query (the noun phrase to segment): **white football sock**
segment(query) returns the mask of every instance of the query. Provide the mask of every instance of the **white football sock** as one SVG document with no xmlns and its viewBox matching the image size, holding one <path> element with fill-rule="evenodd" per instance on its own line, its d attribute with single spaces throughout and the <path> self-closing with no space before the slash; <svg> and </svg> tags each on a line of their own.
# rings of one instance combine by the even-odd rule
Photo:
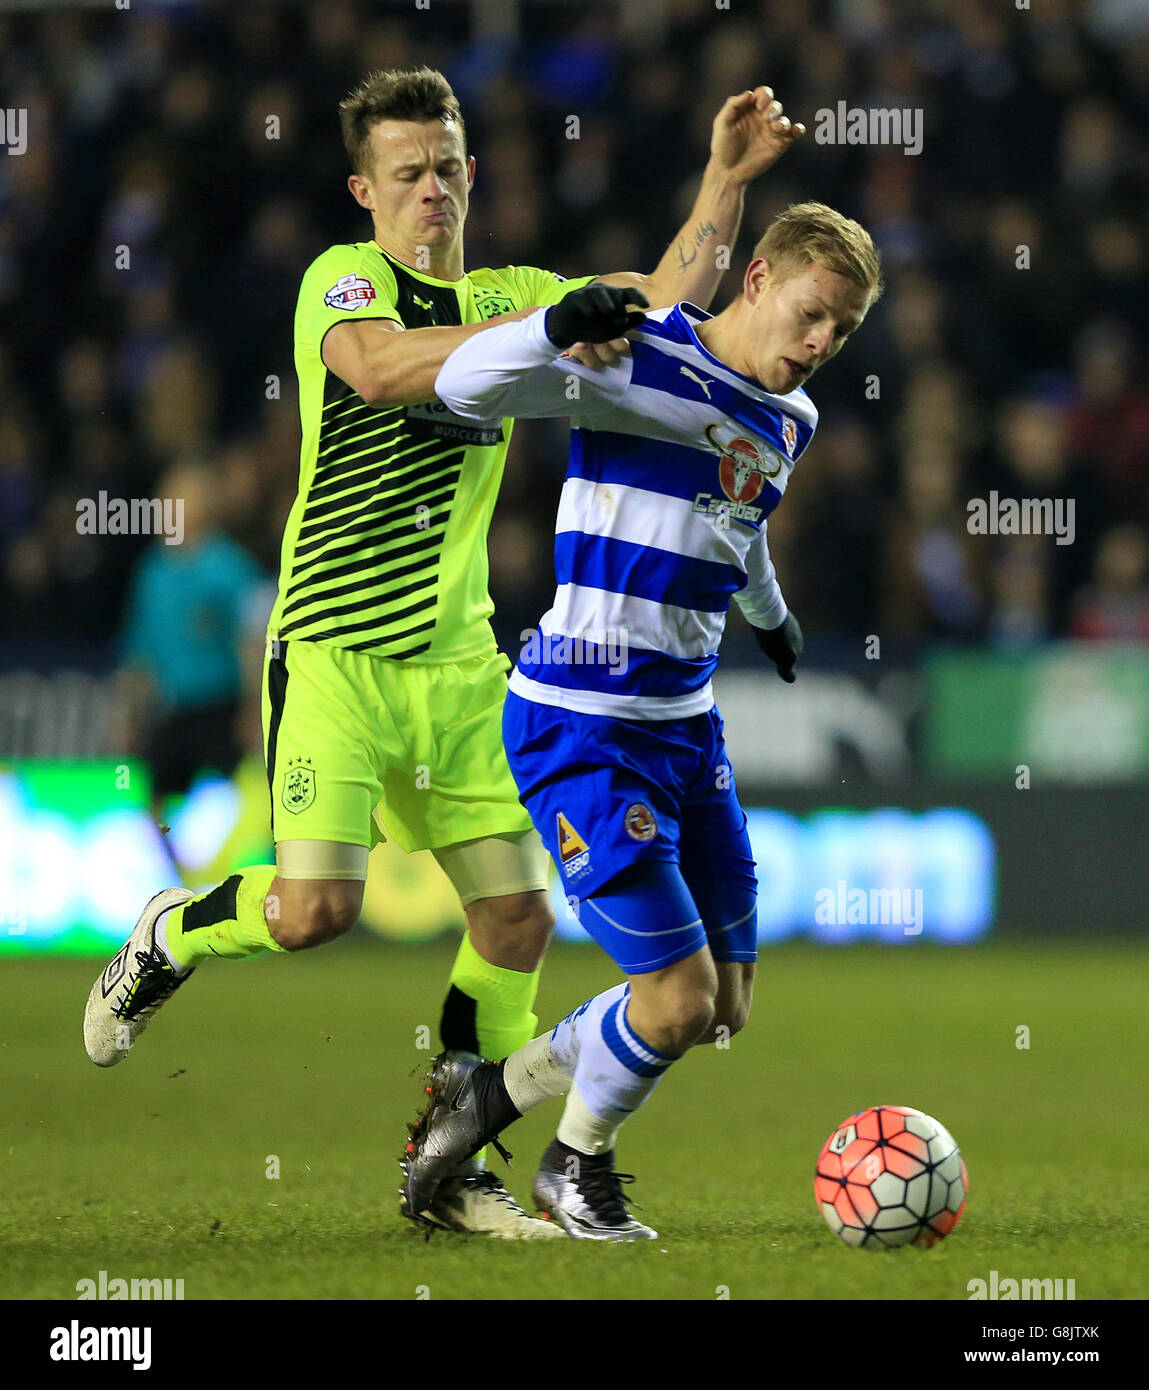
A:
<svg viewBox="0 0 1149 1390">
<path fill-rule="evenodd" d="M 613 1119 L 601 1119 L 590 1111 L 580 1093 L 576 1084 L 571 1087 L 556 1136 L 560 1141 L 581 1154 L 596 1155 L 613 1150 L 621 1124 Z"/>
<path fill-rule="evenodd" d="M 598 1021 L 605 1009 L 618 999 L 625 997 L 628 987 L 625 981 L 611 989 L 586 1001 L 546 1034 L 540 1036 L 508 1056 L 504 1065 L 504 1081 L 511 1099 L 522 1114 L 545 1099 L 565 1095 L 574 1076 L 583 1039 L 596 1030 Z"/>
<path fill-rule="evenodd" d="M 558 1132 L 558 1139 L 580 1152 L 598 1154 L 612 1149 L 620 1125 L 643 1104 L 676 1058 L 657 1052 L 634 1032 L 627 1020 L 628 988 L 625 984 L 599 995 L 556 1028 L 552 1048 L 561 1062 L 565 1056 L 560 1050 L 560 1035 L 568 1050 L 577 1049 L 574 1080 Z"/>
<path fill-rule="evenodd" d="M 551 1030 L 551 1050 L 558 1065 L 571 1077 L 575 1076 L 582 1046 L 587 1039 L 600 1036 L 600 1023 L 603 1016 L 616 1002 L 625 1000 L 630 986 L 625 981 L 584 1002 Z"/>
<path fill-rule="evenodd" d="M 508 1056 L 504 1064 L 503 1078 L 509 1097 L 518 1110 L 523 1114 L 544 1100 L 565 1094 L 570 1087 L 572 1078 L 559 1064 L 552 1051 L 550 1033 L 534 1039 Z"/>
</svg>

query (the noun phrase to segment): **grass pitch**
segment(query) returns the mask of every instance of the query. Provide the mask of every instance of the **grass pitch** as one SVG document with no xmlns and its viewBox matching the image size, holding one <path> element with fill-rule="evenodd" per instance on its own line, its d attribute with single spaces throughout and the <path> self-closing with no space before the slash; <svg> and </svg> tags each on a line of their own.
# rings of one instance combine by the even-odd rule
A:
<svg viewBox="0 0 1149 1390">
<path fill-rule="evenodd" d="M 397 1215 L 395 1159 L 421 1097 L 419 1029 L 437 1046 L 437 1013 L 455 942 L 404 948 L 356 938 L 295 957 L 206 965 L 161 1013 L 129 1059 L 106 1073 L 88 1063 L 80 1038 L 84 997 L 103 960 L 7 960 L 0 968 L 0 1250 L 0 1298 L 74 1299 L 81 1278 L 183 1278 L 186 1299 L 712 1299 L 809 1298 L 966 1300 L 971 1278 L 1074 1278 L 1077 1299 L 1129 1299 L 1149 1296 L 1141 1110 L 1149 1090 L 1148 949 L 1124 945 L 988 944 L 975 949 L 774 947 L 763 953 L 754 1018 L 728 1049 L 694 1049 L 624 1130 L 618 1166 L 639 1176 L 632 1190 L 659 1240 L 625 1247 L 554 1241 L 522 1244 L 436 1234 L 429 1242 Z M 856 1251 L 843 1246 L 825 1227 L 812 1198 L 812 1169 L 822 1142 L 846 1115 L 873 1103 L 909 1104 L 937 1116 L 960 1142 L 973 1191 L 956 1232 L 932 1250 Z M 618 977 L 595 947 L 552 947 L 536 1009 L 546 1025 Z M 505 1136 L 516 1157 L 508 1186 L 529 1206 L 530 1178 L 560 1113 L 555 1103 L 523 1119 Z"/>
</svg>

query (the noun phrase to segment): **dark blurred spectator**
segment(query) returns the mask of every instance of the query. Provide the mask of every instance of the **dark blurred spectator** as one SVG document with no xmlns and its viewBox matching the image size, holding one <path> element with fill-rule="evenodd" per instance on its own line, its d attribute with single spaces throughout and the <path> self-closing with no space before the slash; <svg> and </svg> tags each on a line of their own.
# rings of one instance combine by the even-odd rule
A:
<svg viewBox="0 0 1149 1390">
<path fill-rule="evenodd" d="M 1131 512 L 1145 520 L 1145 493 L 1149 478 L 1149 393 L 1134 374 L 1137 345 L 1130 327 L 1116 319 L 1095 321 L 1082 332 L 1076 343 L 1078 399 L 1068 422 L 1069 441 L 1074 454 L 1094 471 L 1107 495 L 1114 518 Z"/>
<path fill-rule="evenodd" d="M 874 436 L 856 416 L 825 420 L 803 459 L 784 504 L 787 511 L 793 505 L 800 511 L 801 543 L 795 573 L 782 575 L 783 588 L 811 632 L 827 636 L 843 636 L 874 631 L 879 600 L 873 538 L 881 534 L 884 508 Z M 772 521 L 771 542 L 777 525 Z"/>
<path fill-rule="evenodd" d="M 994 647 L 1004 650 L 1019 650 L 1035 646 L 1049 639 L 1053 632 L 1054 607 L 1051 590 L 1052 542 L 1047 538 L 1035 536 L 1001 537 L 991 566 L 990 581 L 990 612 L 987 628 L 987 639 Z"/>
<path fill-rule="evenodd" d="M 988 480 L 989 487 L 1007 499 L 1060 499 L 1073 507 L 1074 544 L 1057 547 L 1052 537 L 1043 538 L 1041 544 L 1056 550 L 1041 570 L 1044 608 L 1043 619 L 1047 636 L 1064 628 L 1070 594 L 1087 578 L 1090 559 L 1089 538 L 1093 536 L 1104 512 L 1104 487 L 1095 470 L 1070 456 L 1067 411 L 1064 402 L 1036 397 L 1014 397 L 1001 404 L 995 420 L 996 466 Z M 1031 577 L 1023 568 L 1020 554 L 1010 563 L 995 568 L 1000 583 L 1013 574 L 1028 589 Z M 999 592 L 999 599 L 1008 606 L 1008 596 Z"/>
<path fill-rule="evenodd" d="M 921 436 L 907 445 L 902 462 L 902 490 L 895 506 L 885 558 L 886 616 L 895 637 L 971 637 L 978 632 L 982 617 L 982 603 L 976 569 L 983 554 L 968 531 L 968 510 L 957 492 L 960 466 L 952 441 Z"/>
<path fill-rule="evenodd" d="M 1143 529 L 1129 522 L 1105 532 L 1098 547 L 1094 582 L 1079 594 L 1073 604 L 1071 632 L 1076 637 L 1094 640 L 1149 641 L 1149 542 Z"/>
</svg>

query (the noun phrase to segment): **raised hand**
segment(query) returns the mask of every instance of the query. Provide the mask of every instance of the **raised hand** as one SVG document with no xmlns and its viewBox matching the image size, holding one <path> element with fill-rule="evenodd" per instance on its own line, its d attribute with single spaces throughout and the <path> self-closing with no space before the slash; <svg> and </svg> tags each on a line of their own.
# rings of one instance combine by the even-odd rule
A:
<svg viewBox="0 0 1149 1390">
<path fill-rule="evenodd" d="M 782 105 L 767 85 L 727 99 L 712 126 L 711 161 L 738 182 L 748 182 L 770 168 L 806 131 L 803 123 L 793 124 L 782 112 Z"/>
</svg>

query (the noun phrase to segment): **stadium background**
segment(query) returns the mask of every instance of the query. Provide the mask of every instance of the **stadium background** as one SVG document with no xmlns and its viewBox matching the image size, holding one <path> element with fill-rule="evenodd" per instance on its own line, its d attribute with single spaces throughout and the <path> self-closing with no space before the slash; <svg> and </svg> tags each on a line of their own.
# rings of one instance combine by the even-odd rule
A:
<svg viewBox="0 0 1149 1390">
<path fill-rule="evenodd" d="M 330 242 L 365 238 L 370 226 L 347 194 L 335 103 L 370 68 L 429 64 L 445 71 L 460 97 L 478 170 L 466 237 L 467 264 L 531 263 L 569 274 L 653 267 L 689 205 L 715 112 L 727 94 L 765 79 L 810 131 L 794 152 L 749 190 L 741 237 L 715 309 L 736 292 L 749 248 L 777 209 L 814 196 L 862 220 L 882 249 L 889 289 L 856 340 L 812 389 L 823 421 L 770 535 L 783 589 L 809 635 L 800 682 L 791 690 L 770 678 L 737 614 L 731 617 L 718 693 L 763 866 L 763 936 L 809 932 L 814 886 L 925 884 L 928 935 L 973 940 L 991 930 L 1142 931 L 1147 871 L 1132 834 L 1149 770 L 1149 394 L 1142 385 L 1149 309 L 1149 24 L 1140 5 L 1062 0 L 1025 11 L 986 3 L 595 4 L 288 4 L 139 4 L 126 11 L 36 6 L 0 17 L 2 106 L 27 111 L 27 150 L 0 157 L 0 699 L 0 812 L 7 950 L 117 940 L 145 886 L 171 880 L 170 850 L 190 882 L 215 881 L 235 859 L 267 860 L 255 685 L 280 536 L 298 472 L 290 316 L 303 267 Z M 564 423 L 517 426 L 489 549 L 497 635 L 510 654 L 550 601 L 552 519 L 565 462 Z M 433 935 L 458 917 L 436 869 L 378 853 L 365 919 L 389 935 Z M 80 534 L 76 504 L 99 498 L 182 498 L 186 535 L 178 547 L 145 536 Z M 924 150 L 817 143 L 815 112 L 847 106 L 922 109 Z M 970 535 L 967 502 L 1000 497 L 1075 499 L 1074 538 Z M 166 796 L 189 721 L 208 731 L 209 756 L 188 802 Z M 150 812 L 173 828 L 164 845 Z"/>
<path fill-rule="evenodd" d="M 1149 29 L 1139 0 L 1036 0 L 1029 10 L 979 0 L 557 3 L 132 3 L 128 7 L 0 6 L 0 111 L 28 111 L 25 152 L 0 155 L 0 998 L 0 1297 L 66 1299 L 99 1274 L 184 1279 L 187 1298 L 853 1298 L 872 1338 L 872 1298 L 961 1300 L 988 1275 L 1075 1278 L 1078 1299 L 1145 1297 L 1144 1168 L 1131 1101 L 1147 1092 L 1145 779 L 1149 776 L 1148 398 L 1144 385 L 1149 221 Z M 335 103 L 370 68 L 424 62 L 446 71 L 462 101 L 479 171 L 466 240 L 468 265 L 531 262 L 566 273 L 652 268 L 687 209 L 714 112 L 728 93 L 767 81 L 811 132 L 751 193 L 723 304 L 761 227 L 787 202 L 818 197 L 866 223 L 882 247 L 890 289 L 854 342 L 813 386 L 823 423 L 770 530 L 778 569 L 810 643 L 793 688 L 778 682 L 732 614 L 718 692 L 761 866 L 763 955 L 752 1024 L 726 1051 L 684 1059 L 619 1148 L 662 1239 L 643 1248 L 416 1240 L 395 1212 L 392 1157 L 415 1104 L 456 939 L 450 891 L 433 866 L 375 854 L 364 929 L 324 950 L 202 970 L 125 1066 L 97 1074 L 80 1047 L 81 1001 L 146 896 L 181 871 L 195 884 L 267 855 L 266 794 L 253 693 L 282 520 L 295 487 L 298 442 L 289 330 L 302 268 L 327 244 L 368 234 L 346 190 Z M 893 1100 L 935 1113 L 962 1143 L 974 1187 L 959 1230 L 934 1251 L 855 1256 L 828 1236 L 811 1198 L 813 1160 L 832 1127 L 859 1107 Z M 549 603 L 552 523 L 566 453 L 561 425 L 518 426 L 490 545 L 497 632 L 507 652 Z M 225 761 L 242 752 L 234 780 L 204 772 L 184 803 L 156 794 L 155 721 L 148 665 Z M 813 895 L 842 885 L 922 888 L 924 932 L 818 925 Z M 965 507 L 995 489 L 1003 496 L 1075 499 L 1075 539 L 970 535 Z M 815 115 L 837 106 L 922 109 L 923 151 L 816 143 Z M 184 544 L 78 531 L 77 503 L 99 497 L 182 499 Z M 547 1023 L 616 978 L 594 947 L 557 942 L 546 959 L 536 1012 Z M 556 1115 L 543 1107 L 516 1125 L 509 1186 L 521 1201 Z M 962 1344 L 919 1313 L 897 1324 L 937 1365 Z M 263 1336 L 260 1357 L 345 1345 L 347 1320 L 335 1339 Z M 214 556 L 230 601 L 208 601 L 189 577 Z M 180 1363 L 220 1344 L 179 1333 Z M 167 603 L 137 601 L 148 564 Z M 800 1320 L 789 1345 L 810 1352 Z"/>
</svg>

